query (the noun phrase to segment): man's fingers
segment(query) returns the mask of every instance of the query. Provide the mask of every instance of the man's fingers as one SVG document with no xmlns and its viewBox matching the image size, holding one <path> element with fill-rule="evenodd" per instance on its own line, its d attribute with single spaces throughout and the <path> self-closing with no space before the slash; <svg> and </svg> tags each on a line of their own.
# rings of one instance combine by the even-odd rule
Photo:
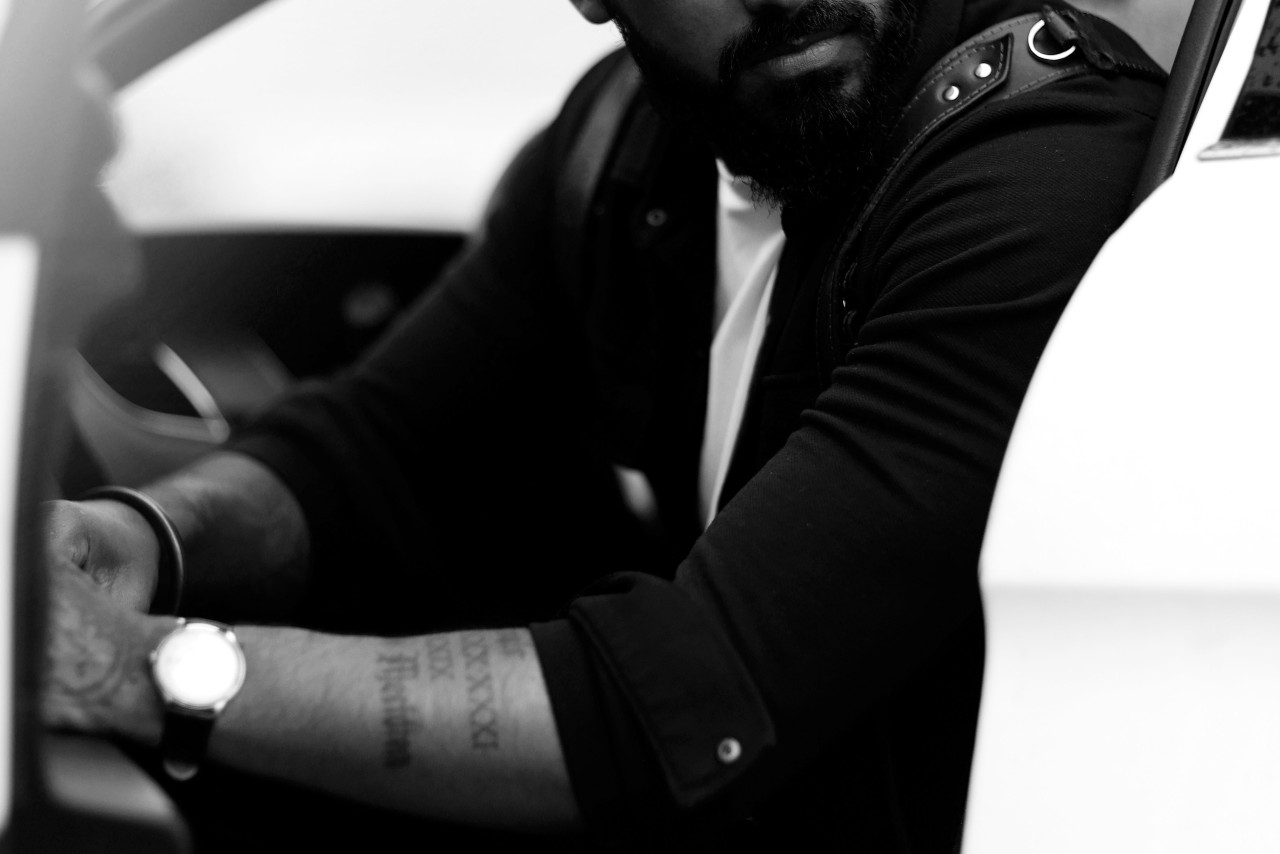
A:
<svg viewBox="0 0 1280 854">
<path fill-rule="evenodd" d="M 64 501 L 49 501 L 43 505 L 46 542 L 54 556 L 67 559 L 80 568 L 85 568 L 89 560 L 90 545 L 83 508 L 74 502 Z"/>
<path fill-rule="evenodd" d="M 63 561 L 77 568 L 111 597 L 134 610 L 147 611 L 153 592 L 157 544 L 151 531 L 135 511 L 117 502 L 105 501 L 80 502 L 52 501 L 44 505 L 44 526 L 49 557 L 54 561 Z"/>
</svg>

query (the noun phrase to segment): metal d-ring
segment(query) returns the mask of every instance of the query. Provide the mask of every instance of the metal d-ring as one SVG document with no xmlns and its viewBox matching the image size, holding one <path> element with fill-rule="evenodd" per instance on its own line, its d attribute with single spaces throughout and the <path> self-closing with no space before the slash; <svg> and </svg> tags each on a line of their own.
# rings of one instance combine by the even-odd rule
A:
<svg viewBox="0 0 1280 854">
<path fill-rule="evenodd" d="M 1028 46 L 1031 52 L 1038 58 L 1045 61 L 1052 62 L 1060 61 L 1065 59 L 1072 55 L 1076 50 L 1076 45 L 1071 45 L 1067 50 L 1052 55 L 1046 54 L 1037 49 L 1035 43 L 1035 39 L 1040 30 L 1045 26 L 1046 21 L 1043 18 L 1033 25 L 1028 34 Z"/>
</svg>

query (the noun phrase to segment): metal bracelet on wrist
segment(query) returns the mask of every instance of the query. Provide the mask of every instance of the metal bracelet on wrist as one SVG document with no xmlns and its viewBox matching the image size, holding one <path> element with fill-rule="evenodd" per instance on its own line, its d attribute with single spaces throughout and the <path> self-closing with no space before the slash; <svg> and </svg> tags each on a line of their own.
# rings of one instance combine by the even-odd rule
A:
<svg viewBox="0 0 1280 854">
<path fill-rule="evenodd" d="M 181 602 L 185 578 L 185 570 L 183 546 L 179 533 L 171 520 L 157 502 L 139 491 L 127 487 L 111 485 L 94 488 L 83 494 L 79 500 L 114 500 L 127 505 L 139 512 L 154 532 L 159 544 L 158 578 L 150 609 L 152 614 L 177 614 Z"/>
</svg>

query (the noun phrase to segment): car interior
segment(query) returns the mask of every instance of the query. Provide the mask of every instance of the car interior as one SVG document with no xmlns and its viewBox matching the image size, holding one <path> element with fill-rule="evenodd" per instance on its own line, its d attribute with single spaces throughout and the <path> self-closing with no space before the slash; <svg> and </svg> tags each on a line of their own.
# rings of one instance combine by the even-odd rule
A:
<svg viewBox="0 0 1280 854">
<path fill-rule="evenodd" d="M 77 166 L 46 186 L 58 186 L 60 203 L 44 213 L 51 261 L 42 271 L 35 326 L 41 342 L 33 358 L 22 458 L 19 565 L 38 565 L 35 498 L 74 497 L 101 483 L 140 484 L 203 453 L 300 378 L 324 375 L 352 362 L 430 284 L 467 239 L 464 231 L 296 229 L 181 231 L 134 234 L 111 207 L 95 179 L 117 150 L 113 98 L 147 71 L 222 26 L 259 6 L 264 0 L 102 0 L 92 5 L 86 30 L 74 18 L 75 2 L 54 22 L 77 38 L 62 38 L 62 51 L 79 58 L 75 86 L 48 83 L 70 105 L 57 117 L 76 145 L 61 156 Z M 170 852 L 189 850 L 181 817 L 164 794 L 126 753 L 102 741 L 42 732 L 31 703 L 39 677 L 39 606 L 15 612 L 17 697 L 29 699 L 15 710 L 14 805 L 7 850 Z M 1090 0 L 1076 4 L 1124 25 L 1171 74 L 1169 90 L 1133 205 L 1140 203 L 1171 173 L 1241 0 Z M 37 575 L 18 573 L 15 598 L 24 603 L 42 602 Z"/>
</svg>

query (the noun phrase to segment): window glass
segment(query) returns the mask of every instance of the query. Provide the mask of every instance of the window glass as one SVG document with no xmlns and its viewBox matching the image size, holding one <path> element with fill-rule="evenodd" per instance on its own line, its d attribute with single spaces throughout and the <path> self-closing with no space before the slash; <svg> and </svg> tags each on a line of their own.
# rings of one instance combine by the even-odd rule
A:
<svg viewBox="0 0 1280 854">
<path fill-rule="evenodd" d="M 1219 140 L 1199 153 L 1198 158 L 1205 160 L 1228 160 L 1246 157 L 1280 157 L 1280 0 L 1270 0 L 1262 28 L 1241 87 Z"/>
<path fill-rule="evenodd" d="M 590 26 L 563 0 L 274 0 L 177 55 L 124 89 L 118 101 L 122 151 L 107 176 L 107 188 L 127 222 L 142 232 L 247 227 L 400 227 L 446 230 L 470 228 L 499 172 L 523 140 L 552 115 L 573 82 L 590 64 L 620 43 L 613 26 Z"/>
<path fill-rule="evenodd" d="M 1237 105 L 1229 121 L 1224 137 L 1230 139 L 1249 139 L 1280 138 L 1280 0 L 1274 0 L 1271 6 Z"/>
</svg>

